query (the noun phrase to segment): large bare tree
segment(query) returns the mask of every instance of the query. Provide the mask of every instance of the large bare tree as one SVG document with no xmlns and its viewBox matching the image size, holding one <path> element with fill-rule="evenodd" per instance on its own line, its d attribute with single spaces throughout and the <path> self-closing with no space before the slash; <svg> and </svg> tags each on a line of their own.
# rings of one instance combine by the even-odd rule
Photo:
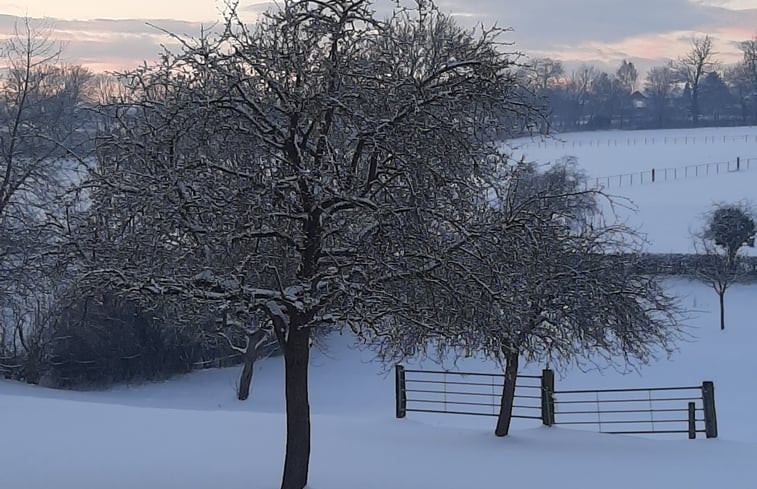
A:
<svg viewBox="0 0 757 489">
<path fill-rule="evenodd" d="M 476 237 L 466 229 L 473 209 L 480 206 L 488 181 L 502 161 L 497 142 L 515 122 L 531 115 L 514 72 L 516 56 L 509 54 L 498 29 L 465 31 L 425 0 L 410 8 L 397 8 L 387 20 L 377 19 L 368 0 L 287 0 L 252 27 L 242 24 L 232 9 L 221 35 L 185 41 L 179 53 L 165 53 L 160 62 L 125 75 L 130 101 L 109 107 L 112 117 L 98 141 L 98 166 L 92 180 L 90 213 L 77 227 L 75 246 L 89 267 L 81 282 L 104 280 L 124 293 L 145 300 L 172 295 L 207 304 L 272 329 L 285 356 L 287 442 L 282 489 L 302 489 L 307 483 L 310 448 L 308 365 L 312 328 L 347 325 L 359 333 L 391 321 L 436 329 L 451 319 L 421 292 L 424 284 L 434 288 L 454 251 Z"/>
<path fill-rule="evenodd" d="M 672 66 L 678 81 L 687 84 L 691 90 L 690 109 L 693 125 L 697 126 L 701 115 L 700 100 L 699 101 L 701 84 L 708 73 L 713 72 L 717 65 L 717 61 L 714 58 L 716 53 L 713 48 L 712 38 L 709 36 L 702 37 L 693 39 L 690 51 L 673 62 Z"/>
</svg>

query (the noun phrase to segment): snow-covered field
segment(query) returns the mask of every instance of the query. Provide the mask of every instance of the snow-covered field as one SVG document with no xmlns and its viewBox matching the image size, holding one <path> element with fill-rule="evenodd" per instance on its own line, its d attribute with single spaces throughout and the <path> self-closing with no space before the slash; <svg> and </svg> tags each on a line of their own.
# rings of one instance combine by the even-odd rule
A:
<svg viewBox="0 0 757 489">
<path fill-rule="evenodd" d="M 757 202 L 757 127 L 736 127 L 732 128 L 709 128 L 654 131 L 607 131 L 558 135 L 547 139 L 535 138 L 512 141 L 512 156 L 546 165 L 567 156 L 577 157 L 578 164 L 592 178 L 590 182 L 606 185 L 606 177 L 611 177 L 606 193 L 629 199 L 636 210 L 617 208 L 618 215 L 646 235 L 649 242 L 648 250 L 655 252 L 693 252 L 691 233 L 701 227 L 703 214 L 716 202 Z M 651 183 L 651 169 L 657 169 L 655 182 Z M 740 171 L 735 172 L 737 156 L 741 160 Z M 664 168 L 669 168 L 666 182 Z M 630 180 L 629 174 L 634 174 L 634 181 Z M 621 181 L 617 175 L 625 175 Z"/>
<path fill-rule="evenodd" d="M 310 486 L 314 489 L 496 488 L 633 489 L 713 488 L 750 489 L 757 487 L 757 367 L 754 360 L 757 347 L 757 328 L 753 323 L 757 286 L 736 286 L 727 293 L 727 330 L 718 330 L 716 294 L 700 284 L 674 280 L 669 285 L 695 317 L 689 322 L 691 337 L 671 359 L 663 357 L 636 373 L 567 371 L 557 378 L 558 389 L 695 385 L 709 379 L 715 382 L 720 438 L 713 440 L 664 439 L 601 434 L 559 427 L 545 428 L 536 421 L 518 420 L 509 438 L 493 437 L 494 418 L 432 416 L 412 412 L 403 420 L 394 419 L 393 376 L 373 361 L 370 352 L 355 350 L 348 335 L 331 337 L 325 351 L 314 352 L 311 373 L 311 396 L 313 435 Z M 251 400 L 239 403 L 233 396 L 238 369 L 207 370 L 165 382 L 93 392 L 66 392 L 0 381 L 0 489 L 99 489 L 103 488 L 262 489 L 279 487 L 284 450 L 283 363 L 276 357 L 257 364 Z M 648 232 L 653 249 L 686 251 L 689 228 L 712 201 L 750 198 L 757 182 L 757 167 L 748 172 L 621 189 L 639 205 L 638 223 Z M 728 144 L 700 145 L 714 153 L 697 153 L 692 145 L 662 144 L 642 158 L 631 146 L 601 153 L 596 146 L 578 148 L 573 153 L 592 175 L 610 175 L 638 167 L 648 169 L 673 155 L 680 156 L 682 164 L 713 161 L 737 150 L 743 156 L 757 156 L 757 143 L 735 148 Z M 561 157 L 554 148 L 527 148 L 529 159 Z M 495 371 L 495 366 L 477 360 L 461 361 L 459 369 Z M 750 128 L 736 128 L 732 134 L 747 134 Z M 601 134 L 573 136 L 597 139 Z M 535 374 L 542 365 L 528 367 Z M 607 136 L 626 137 L 616 132 Z"/>
</svg>

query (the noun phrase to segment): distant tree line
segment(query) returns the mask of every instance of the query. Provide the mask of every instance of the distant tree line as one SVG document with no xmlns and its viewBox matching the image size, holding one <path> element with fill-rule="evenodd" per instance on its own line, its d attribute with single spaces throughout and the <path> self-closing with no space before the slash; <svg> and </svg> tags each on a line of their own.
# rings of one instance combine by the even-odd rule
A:
<svg viewBox="0 0 757 489">
<path fill-rule="evenodd" d="M 717 61 L 711 37 L 693 38 L 690 50 L 669 63 L 651 68 L 643 79 L 633 63 L 625 60 L 614 72 L 607 72 L 590 65 L 584 65 L 568 73 L 560 60 L 548 58 L 533 59 L 523 73 L 535 93 L 544 99 L 549 108 L 547 122 L 551 130 L 570 131 L 610 129 L 649 129 L 712 126 L 731 126 L 757 124 L 757 38 L 739 43 L 742 61 L 734 65 L 722 65 Z"/>
</svg>

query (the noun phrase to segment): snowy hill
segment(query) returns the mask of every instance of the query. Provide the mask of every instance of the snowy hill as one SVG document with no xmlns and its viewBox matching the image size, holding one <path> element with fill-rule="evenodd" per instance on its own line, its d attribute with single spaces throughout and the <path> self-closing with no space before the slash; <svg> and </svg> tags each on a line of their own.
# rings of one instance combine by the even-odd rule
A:
<svg viewBox="0 0 757 489">
<path fill-rule="evenodd" d="M 310 384 L 313 434 L 310 486 L 314 489 L 436 489 L 525 487 L 577 489 L 708 488 L 751 489 L 757 487 L 757 422 L 754 417 L 757 389 L 754 353 L 757 343 L 754 302 L 757 286 L 736 286 L 726 294 L 726 331 L 718 330 L 716 293 L 698 283 L 670 281 L 670 288 L 691 312 L 690 337 L 670 359 L 663 357 L 634 373 L 583 371 L 575 367 L 557 375 L 557 389 L 696 385 L 707 379 L 715 382 L 720 438 L 712 440 L 608 435 L 559 427 L 543 428 L 537 421 L 517 420 L 511 436 L 503 439 L 493 437 L 494 418 L 409 414 L 405 420 L 394 419 L 394 379 L 384 366 L 374 363 L 370 352 L 356 350 L 349 335 L 330 337 L 326 351 L 313 352 Z M 238 369 L 206 370 L 161 383 L 119 387 L 100 392 L 63 392 L 0 380 L 0 488 L 19 489 L 134 489 L 138 488 L 225 489 L 278 488 L 284 456 L 283 361 L 273 357 L 256 365 L 251 399 L 245 403 L 234 400 Z M 545 161 L 572 153 L 592 176 L 603 176 L 670 166 L 673 159 L 684 165 L 757 155 L 757 145 L 751 137 L 738 144 L 738 135 L 753 134 L 750 128 L 647 133 L 647 144 L 623 145 L 619 141 L 645 137 L 644 133 L 597 133 L 560 136 L 566 141 L 603 140 L 606 146 L 581 144 L 576 148 L 521 140 L 527 158 Z M 688 251 L 688 230 L 712 201 L 751 198 L 757 185 L 757 165 L 749 171 L 609 190 L 633 199 L 640 211 L 626 217 L 649 234 L 651 249 L 659 251 Z M 497 371 L 496 365 L 468 358 L 457 365 L 460 370 Z M 664 138 L 699 137 L 700 144 L 667 143 Z M 531 365 L 523 373 L 538 373 L 542 365 Z"/>
<path fill-rule="evenodd" d="M 757 202 L 757 128 L 749 127 L 664 130 L 660 131 L 607 131 L 558 135 L 548 139 L 533 138 L 516 140 L 511 143 L 513 157 L 546 164 L 567 156 L 576 157 L 580 167 L 596 182 L 606 186 L 606 193 L 629 199 L 638 209 L 638 213 L 621 208 L 616 209 L 621 218 L 648 236 L 650 252 L 692 252 L 691 233 L 701 227 L 701 218 L 713 203 L 747 201 Z M 651 183 L 651 169 L 657 169 L 656 181 Z M 736 172 L 736 157 L 741 159 L 740 171 Z M 669 169 L 666 182 L 664 171 L 665 167 Z"/>
<path fill-rule="evenodd" d="M 664 358 L 634 374 L 569 371 L 557 380 L 558 387 L 646 387 L 715 382 L 720 435 L 716 440 L 659 439 L 612 435 L 539 426 L 538 422 L 521 420 L 510 437 L 499 439 L 492 436 L 494 418 L 410 415 L 404 421 L 393 418 L 393 377 L 371 361 L 370 353 L 352 349 L 349 336 L 331 338 L 328 352 L 315 352 L 312 363 L 313 450 L 310 487 L 327 489 L 368 488 L 498 488 L 503 486 L 585 488 L 703 488 L 715 486 L 750 489 L 757 484 L 753 463 L 757 458 L 757 425 L 753 417 L 755 401 L 753 349 L 757 343 L 757 330 L 750 322 L 757 287 L 735 287 L 728 297 L 728 329 L 721 333 L 716 322 L 714 293 L 699 284 L 674 282 L 671 289 L 685 298 L 685 305 L 700 312 L 691 322 L 691 338 L 670 361 Z M 283 381 L 282 359 L 272 358 L 258 364 L 251 401 L 242 403 L 233 399 L 237 369 L 208 370 L 167 382 L 95 392 L 63 392 L 0 381 L 2 487 L 25 489 L 56 487 L 77 489 L 122 488 L 277 488 L 284 450 Z M 460 368 L 495 371 L 496 366 L 466 359 Z"/>
</svg>

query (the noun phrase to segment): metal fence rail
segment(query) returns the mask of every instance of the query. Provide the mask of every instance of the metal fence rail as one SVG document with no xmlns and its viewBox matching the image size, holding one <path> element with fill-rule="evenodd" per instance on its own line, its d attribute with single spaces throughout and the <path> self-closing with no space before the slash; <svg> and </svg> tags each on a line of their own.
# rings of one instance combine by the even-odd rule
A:
<svg viewBox="0 0 757 489">
<path fill-rule="evenodd" d="M 712 382 L 704 382 L 698 386 L 571 390 L 555 390 L 553 370 L 544 369 L 541 375 L 518 375 L 516 382 L 515 400 L 512 417 L 539 420 L 545 425 L 595 426 L 599 432 L 615 434 L 687 434 L 690 439 L 695 439 L 698 433 L 704 433 L 708 439 L 717 437 L 717 419 L 715 409 L 714 386 Z M 398 364 L 395 368 L 395 384 L 396 418 L 404 418 L 409 412 L 488 416 L 498 416 L 504 380 L 504 374 L 406 369 Z"/>
<path fill-rule="evenodd" d="M 396 417 L 401 418 L 410 412 L 453 414 L 484 416 L 495 416 L 499 415 L 500 401 L 505 375 L 473 372 L 461 372 L 407 369 L 398 364 L 395 368 L 396 384 Z M 542 420 L 542 376 L 534 375 L 518 375 L 516 383 L 516 391 L 513 418 Z"/>
<path fill-rule="evenodd" d="M 714 389 L 711 382 L 705 382 L 700 386 L 621 389 L 563 390 L 554 392 L 555 416 L 555 425 L 585 425 L 596 426 L 599 432 L 617 434 L 651 434 L 674 433 L 688 434 L 689 438 L 695 438 L 697 433 L 704 433 L 709 438 L 717 436 L 714 406 Z"/>
<path fill-rule="evenodd" d="M 750 171 L 757 163 L 757 158 L 748 158 L 738 157 L 734 160 L 722 161 L 677 167 L 659 168 L 608 176 L 590 178 L 586 183 L 586 188 L 600 189 L 615 188 L 623 188 L 627 187 L 695 178 Z"/>
<path fill-rule="evenodd" d="M 667 135 L 645 136 L 641 135 L 622 137 L 609 137 L 601 139 L 586 138 L 582 139 L 562 140 L 558 136 L 554 138 L 528 142 L 517 143 L 517 148 L 522 149 L 536 148 L 541 149 L 554 148 L 558 149 L 577 148 L 591 148 L 624 147 L 652 145 L 688 145 L 748 143 L 757 143 L 757 134 L 743 134 L 741 135 L 687 135 L 679 136 Z"/>
</svg>

